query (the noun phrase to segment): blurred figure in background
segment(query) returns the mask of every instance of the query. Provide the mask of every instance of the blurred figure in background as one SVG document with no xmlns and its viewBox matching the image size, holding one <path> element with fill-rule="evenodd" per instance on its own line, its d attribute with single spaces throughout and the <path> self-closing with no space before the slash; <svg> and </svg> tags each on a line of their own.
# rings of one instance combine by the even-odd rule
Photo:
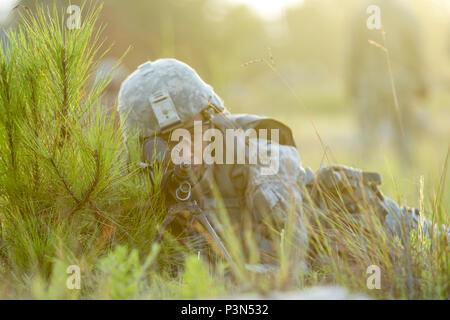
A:
<svg viewBox="0 0 450 320">
<path fill-rule="evenodd" d="M 105 58 L 99 63 L 96 74 L 96 81 L 102 81 L 108 78 L 110 79 L 110 81 L 104 92 L 103 104 L 107 105 L 109 107 L 113 107 L 116 103 L 116 98 L 122 82 L 125 78 L 128 72 L 123 66 L 119 65 L 119 61 L 113 58 Z"/>
<path fill-rule="evenodd" d="M 425 97 L 427 89 L 424 73 L 424 65 L 420 35 L 419 24 L 412 12 L 400 2 L 395 0 L 374 0 L 367 4 L 358 14 L 352 23 L 351 38 L 352 42 L 349 49 L 348 82 L 350 94 L 357 108 L 361 143 L 364 155 L 369 157 L 372 151 L 383 141 L 393 143 L 402 160 L 406 163 L 411 163 L 413 135 L 420 130 L 420 122 L 414 111 L 418 106 L 419 99 Z M 381 27 L 370 30 L 366 22 L 374 12 L 367 12 L 367 8 L 372 5 L 380 7 Z M 392 70 L 391 76 L 388 65 L 388 54 Z M 396 106 L 394 95 L 399 99 Z M 387 38 L 382 38 L 384 29 Z"/>
<path fill-rule="evenodd" d="M 113 117 L 117 127 L 119 126 L 119 122 L 118 117 L 114 116 L 115 111 L 115 107 L 117 103 L 117 97 L 122 81 L 125 79 L 128 72 L 124 66 L 119 65 L 119 61 L 115 59 L 111 58 L 104 58 L 99 64 L 96 73 L 96 77 L 95 81 L 97 82 L 106 80 L 108 77 L 110 80 L 109 85 L 105 88 L 103 96 L 102 101 L 103 106 L 107 108 L 107 114 Z"/>
<path fill-rule="evenodd" d="M 15 19 L 15 15 L 13 10 L 12 12 L 12 10 L 16 2 L 17 1 L 11 0 L 4 0 L 0 1 L 0 46 L 3 50 L 4 52 L 8 47 L 8 40 L 6 36 L 6 33 L 13 23 Z"/>
</svg>

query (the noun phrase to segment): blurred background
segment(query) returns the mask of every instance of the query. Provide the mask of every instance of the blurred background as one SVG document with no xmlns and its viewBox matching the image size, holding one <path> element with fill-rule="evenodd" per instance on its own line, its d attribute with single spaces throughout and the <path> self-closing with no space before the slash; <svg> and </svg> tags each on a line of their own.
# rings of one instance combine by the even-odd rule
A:
<svg viewBox="0 0 450 320">
<path fill-rule="evenodd" d="M 397 194 L 396 200 L 408 200 L 410 205 L 418 205 L 420 176 L 425 176 L 425 186 L 429 187 L 439 180 L 450 142 L 450 0 L 345 0 L 136 0 L 132 1 L 105 0 L 100 22 L 106 23 L 106 44 L 113 44 L 106 65 L 119 58 L 131 46 L 117 77 L 123 77 L 145 61 L 166 57 L 175 57 L 194 67 L 205 81 L 211 84 L 222 97 L 232 113 L 257 113 L 276 118 L 290 126 L 293 130 L 304 165 L 316 169 L 329 162 L 341 163 L 383 173 L 385 180 L 384 191 Z M 18 10 L 10 10 L 19 3 L 32 9 L 34 2 L 50 4 L 54 1 L 0 0 L 0 18 L 4 28 L 13 27 Z M 385 38 L 380 30 L 368 30 L 366 22 L 373 15 L 365 10 L 372 4 L 379 5 Z M 57 4 L 65 13 L 70 1 L 56 0 Z M 110 89 L 114 98 L 119 85 L 115 84 Z M 72 4 L 82 3 L 74 0 Z"/>
</svg>

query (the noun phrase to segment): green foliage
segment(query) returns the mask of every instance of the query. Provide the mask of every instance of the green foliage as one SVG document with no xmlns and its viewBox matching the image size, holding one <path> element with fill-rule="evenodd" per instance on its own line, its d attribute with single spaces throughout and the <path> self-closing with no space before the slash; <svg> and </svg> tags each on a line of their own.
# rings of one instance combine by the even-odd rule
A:
<svg viewBox="0 0 450 320">
<path fill-rule="evenodd" d="M 155 246 L 152 252 L 143 264 L 140 265 L 138 251 L 134 249 L 130 251 L 124 246 L 117 246 L 116 248 L 98 262 L 100 275 L 99 274 L 99 279 L 101 279 L 98 289 L 99 297 L 110 299 L 135 299 L 139 297 L 140 290 L 143 288 L 145 273 L 158 254 L 159 248 Z"/>
<path fill-rule="evenodd" d="M 143 186 L 148 183 L 136 176 L 137 167 L 127 163 L 120 129 L 115 127 L 102 104 L 101 95 L 110 78 L 93 83 L 91 75 L 96 67 L 96 59 L 101 58 L 108 49 L 102 49 L 100 37 L 103 27 L 97 23 L 100 7 L 83 7 L 84 19 L 80 29 L 69 30 L 55 8 L 52 13 L 37 7 L 35 14 L 22 13 L 22 23 L 7 35 L 11 46 L 0 53 L 0 221 L 1 261 L 7 270 L 29 273 L 39 271 L 44 278 L 51 277 L 53 266 L 53 257 L 62 256 L 69 260 L 95 259 L 115 237 L 121 239 L 127 237 L 130 242 L 142 238 L 142 232 L 146 231 L 145 253 L 151 248 L 148 244 L 156 233 L 155 229 L 132 229 L 137 225 L 127 224 L 128 229 L 120 226 L 131 217 L 139 224 L 139 215 L 145 216 L 146 223 L 155 225 L 159 216 L 152 211 L 151 189 L 145 192 Z"/>
<path fill-rule="evenodd" d="M 77 299 L 79 296 L 80 290 L 69 290 L 66 285 L 67 279 L 67 271 L 68 264 L 63 261 L 58 259 L 53 264 L 53 268 L 51 276 L 48 280 L 38 276 L 30 281 L 31 291 L 31 298 L 36 299 L 48 300 L 73 299 Z"/>
<path fill-rule="evenodd" d="M 251 291 L 266 293 L 276 290 L 291 290 L 306 286 L 338 284 L 359 292 L 364 291 L 376 298 L 413 298 L 448 299 L 450 295 L 448 240 L 436 234 L 428 241 L 418 231 L 411 234 L 407 242 L 387 238 L 377 221 L 371 220 L 377 232 L 368 233 L 351 224 L 351 217 L 344 211 L 340 217 L 330 217 L 333 233 L 320 227 L 309 229 L 313 247 L 317 254 L 304 274 L 299 275 L 303 281 L 298 285 L 291 282 L 293 269 L 289 261 L 290 253 L 299 249 L 292 245 L 292 227 L 274 235 L 281 266 L 279 272 L 272 275 L 259 274 L 245 269 L 245 263 L 256 264 L 261 262 L 251 224 L 244 221 L 243 240 L 236 235 L 226 213 L 221 212 L 218 218 L 222 224 L 221 237 L 236 262 L 236 266 L 214 260 L 214 255 L 208 263 L 180 245 L 178 240 L 167 234 L 159 247 L 153 243 L 164 216 L 163 196 L 159 187 L 152 187 L 148 177 L 138 167 L 139 153 L 133 147 L 125 154 L 121 131 L 102 106 L 102 93 L 109 79 L 90 85 L 97 60 L 109 50 L 101 48 L 103 27 L 97 23 L 100 8 L 83 7 L 83 22 L 80 29 L 68 30 L 57 10 L 50 12 L 37 8 L 34 14 L 24 13 L 18 28 L 8 34 L 10 45 L 8 50 L 0 52 L 0 298 L 66 299 L 85 298 L 129 299 L 154 298 L 213 298 Z M 430 192 L 431 201 L 421 198 L 427 216 L 439 224 L 448 223 L 447 163 L 434 192 Z M 236 48 L 249 41 L 243 34 L 238 40 L 234 36 L 240 28 L 238 23 L 233 29 L 221 31 L 226 41 L 209 38 L 208 42 L 179 46 L 187 48 L 210 46 L 226 46 L 236 39 Z M 227 62 L 225 54 L 228 50 L 216 50 L 217 55 L 208 56 L 210 76 L 224 81 L 237 71 L 227 64 L 221 69 L 212 68 L 220 62 Z M 383 275 L 381 290 L 368 290 L 366 286 L 366 268 L 372 264 L 380 265 Z M 78 265 L 82 271 L 81 290 L 69 290 L 66 286 L 68 265 Z M 244 8 L 228 13 L 227 22 L 239 17 L 240 24 L 251 16 Z M 168 23 L 164 33 L 192 32 L 198 41 L 204 38 L 193 31 L 183 28 L 173 31 Z M 184 12 L 185 6 L 179 6 L 174 19 L 193 16 Z M 262 27 L 255 23 L 249 30 L 257 32 Z M 209 29 L 202 25 L 195 27 L 205 32 Z M 175 2 L 170 2 L 165 9 L 170 10 Z M 342 248 L 342 254 L 336 254 L 336 247 Z M 157 10 L 149 10 L 159 19 Z M 253 49 L 246 47 L 249 58 Z M 259 39 L 264 39 L 264 33 L 258 33 Z M 147 19 L 148 10 L 141 10 Z M 403 188 L 395 192 L 400 197 Z M 171 51 L 166 42 L 164 50 Z M 196 59 L 205 60 L 200 54 Z"/>
<path fill-rule="evenodd" d="M 217 298 L 220 292 L 220 282 L 212 276 L 206 264 L 196 256 L 188 256 L 186 260 L 184 273 L 182 277 L 181 296 L 184 299 L 200 299 L 205 297 L 212 298 Z"/>
<path fill-rule="evenodd" d="M 50 18 L 50 13 L 40 9 L 36 15 L 23 14 L 23 23 L 13 32 L 9 33 L 10 49 L 0 52 L 0 92 L 0 153 L 1 215 L 3 219 L 2 241 L 8 246 L 5 257 L 9 263 L 27 269 L 41 266 L 44 272 L 49 273 L 47 257 L 53 256 L 61 235 L 73 233 L 74 219 L 86 214 L 101 214 L 97 204 L 105 200 L 113 180 L 119 178 L 121 164 L 114 161 L 120 148 L 119 139 L 110 137 L 117 135 L 106 121 L 97 121 L 97 127 L 89 117 L 106 82 L 99 84 L 91 90 L 87 88 L 89 72 L 93 65 L 94 56 L 98 54 L 100 29 L 94 33 L 97 10 L 90 10 L 82 29 L 69 31 L 58 17 Z M 67 223 L 61 224 L 62 219 Z"/>
</svg>

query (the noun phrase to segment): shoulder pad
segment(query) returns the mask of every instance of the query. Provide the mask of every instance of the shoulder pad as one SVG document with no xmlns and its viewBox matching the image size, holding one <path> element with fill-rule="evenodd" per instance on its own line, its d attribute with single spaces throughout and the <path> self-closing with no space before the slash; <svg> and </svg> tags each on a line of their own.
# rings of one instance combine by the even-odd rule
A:
<svg viewBox="0 0 450 320">
<path fill-rule="evenodd" d="M 269 130 L 272 129 L 279 129 L 279 141 L 280 145 L 286 145 L 296 147 L 292 132 L 290 128 L 281 122 L 274 119 L 262 116 L 245 114 L 234 114 L 232 115 L 227 115 L 228 119 L 230 119 L 237 127 L 245 129 L 256 129 L 254 130 L 265 129 Z"/>
</svg>

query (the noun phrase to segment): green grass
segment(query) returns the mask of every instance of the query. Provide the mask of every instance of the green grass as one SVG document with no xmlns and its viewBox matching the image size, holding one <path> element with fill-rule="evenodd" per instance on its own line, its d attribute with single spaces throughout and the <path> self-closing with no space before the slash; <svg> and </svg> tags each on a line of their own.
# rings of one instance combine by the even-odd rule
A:
<svg viewBox="0 0 450 320">
<path fill-rule="evenodd" d="M 370 233 L 349 221 L 347 212 L 321 219 L 312 214 L 305 220 L 316 252 L 307 272 L 300 272 L 288 262 L 289 253 L 298 248 L 292 245 L 292 230 L 287 228 L 274 236 L 280 259 L 280 269 L 270 277 L 248 271 L 243 264 L 260 262 L 250 222 L 245 224 L 244 240 L 237 238 L 226 213 L 220 212 L 218 217 L 224 227 L 221 235 L 237 266 L 231 266 L 216 257 L 209 261 L 184 247 L 168 233 L 158 245 L 154 241 L 164 216 L 163 196 L 159 187 L 152 187 L 149 178 L 137 166 L 138 152 L 130 144 L 128 155 L 123 144 L 121 130 L 114 127 L 114 121 L 102 109 L 101 94 L 108 82 L 108 78 L 91 88 L 92 73 L 98 60 L 109 48 L 102 48 L 101 26 L 96 21 L 100 9 L 84 7 L 85 17 L 80 30 L 68 30 L 57 12 L 38 11 L 33 17 L 26 13 L 19 28 L 9 34 L 11 50 L 0 54 L 0 299 L 190 299 L 223 297 L 249 292 L 267 293 L 284 290 L 295 290 L 311 286 L 334 284 L 378 298 L 450 299 L 450 262 L 448 254 L 448 240 L 434 233 L 432 240 L 424 239 L 418 231 L 406 239 L 389 240 L 369 211 L 366 218 L 378 231 Z M 409 176 L 398 180 L 404 173 L 399 165 L 380 155 L 372 164 L 365 164 L 366 169 L 374 167 L 383 169 L 388 193 L 401 199 L 406 193 L 422 207 L 428 217 L 439 223 L 448 223 L 449 192 L 445 142 L 432 145 L 423 143 L 423 159 L 429 158 L 426 154 L 437 150 L 439 154 L 417 170 L 419 176 Z M 311 139 L 299 137 L 300 154 L 310 151 L 304 160 L 306 165 L 318 168 L 322 151 L 319 146 L 307 147 L 303 142 Z M 382 273 L 382 290 L 368 290 L 366 268 L 374 264 L 380 266 Z M 81 270 L 81 290 L 69 290 L 66 285 L 69 265 L 78 265 Z M 335 155 L 340 162 L 355 160 L 350 151 Z M 422 173 L 426 176 L 424 186 L 416 193 L 419 177 Z M 325 124 L 322 128 L 319 122 L 319 131 L 327 134 Z M 334 227 L 328 230 L 323 227 L 324 222 Z M 335 254 L 336 247 L 341 248 L 342 255 Z M 301 280 L 297 283 L 289 280 L 295 277 Z M 343 118 L 343 129 L 348 118 Z"/>
</svg>

